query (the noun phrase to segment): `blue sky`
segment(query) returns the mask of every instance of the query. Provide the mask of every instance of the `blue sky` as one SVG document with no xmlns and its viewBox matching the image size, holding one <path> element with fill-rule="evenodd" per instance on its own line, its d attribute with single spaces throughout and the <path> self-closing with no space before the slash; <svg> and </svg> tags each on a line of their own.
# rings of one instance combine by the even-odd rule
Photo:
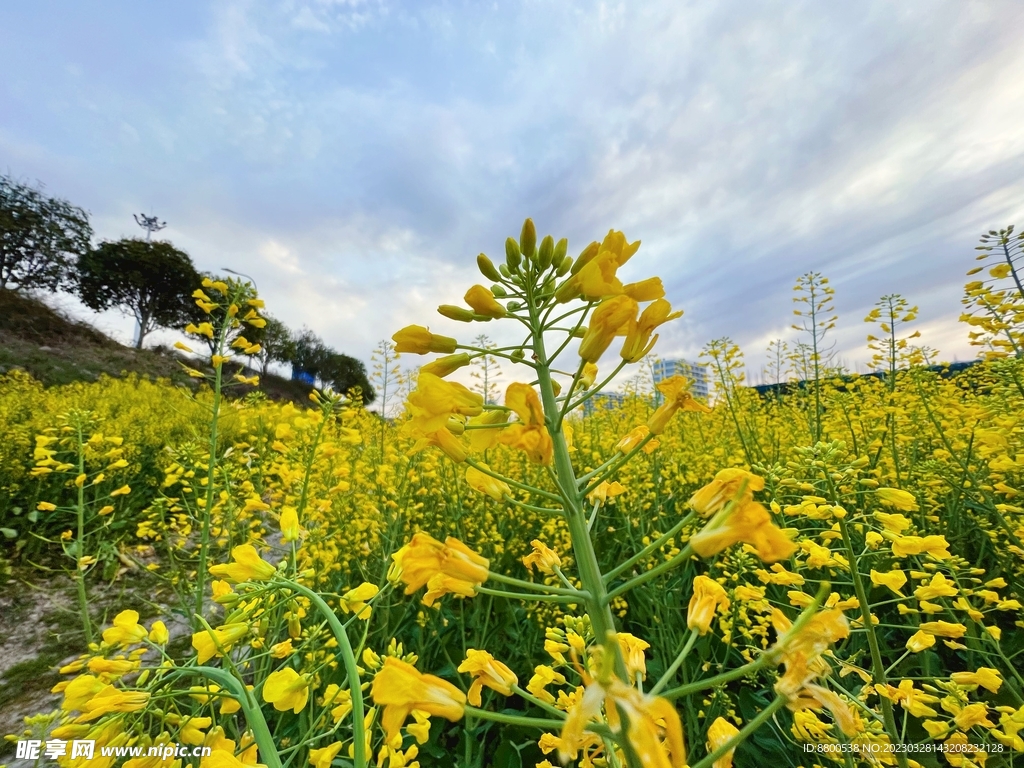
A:
<svg viewBox="0 0 1024 768">
<path fill-rule="evenodd" d="M 695 356 L 708 339 L 729 335 L 742 345 L 754 371 L 770 338 L 797 336 L 789 329 L 793 281 L 809 269 L 828 274 L 836 289 L 837 349 L 852 368 L 866 361 L 864 316 L 879 296 L 897 291 L 919 306 L 922 339 L 948 359 L 972 357 L 958 316 L 961 291 L 979 234 L 1020 220 L 1024 205 L 1024 50 L 1018 43 L 1024 5 L 1014 1 L 797 2 L 413 2 L 314 0 L 148 3 L 41 1 L 0 5 L 0 167 L 89 209 L 99 239 L 137 234 L 132 212 L 153 212 L 170 222 L 164 234 L 207 270 L 229 267 L 254 276 L 272 312 L 294 328 L 307 324 L 340 350 L 366 360 L 374 343 L 412 321 L 468 337 L 470 330 L 433 314 L 438 303 L 456 303 L 477 277 L 473 257 L 481 251 L 500 256 L 503 242 L 530 214 L 542 233 L 568 237 L 572 254 L 613 227 L 644 241 L 625 278 L 662 274 L 670 300 L 687 314 L 662 334 L 661 355 Z M 99 323 L 126 339 L 131 325 L 109 312 Z"/>
</svg>

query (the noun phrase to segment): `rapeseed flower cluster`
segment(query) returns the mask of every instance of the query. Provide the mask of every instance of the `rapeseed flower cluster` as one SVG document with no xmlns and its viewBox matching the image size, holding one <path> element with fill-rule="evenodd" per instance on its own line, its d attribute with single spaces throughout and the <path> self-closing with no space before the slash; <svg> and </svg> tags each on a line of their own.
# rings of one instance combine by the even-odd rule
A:
<svg viewBox="0 0 1024 768">
<path fill-rule="evenodd" d="M 370 765 L 392 768 L 437 765 L 726 766 L 771 758 L 806 765 L 803 744 L 837 746 L 815 754 L 816 764 L 846 764 L 842 744 L 887 765 L 927 764 L 887 744 L 941 744 L 936 763 L 969 768 L 1024 750 L 1024 683 L 1016 663 L 1024 627 L 1023 372 L 1015 351 L 1012 232 L 993 235 L 984 286 L 967 288 L 978 316 L 994 307 L 1002 319 L 971 322 L 994 359 L 953 377 L 922 366 L 930 355 L 913 344 L 914 308 L 897 296 L 884 297 L 869 318 L 882 377 L 838 376 L 814 348 L 790 355 L 806 385 L 760 393 L 744 385 L 742 352 L 727 339 L 710 343 L 705 354 L 716 381 L 715 403 L 696 398 L 682 375 L 654 383 L 644 371 L 662 325 L 677 317 L 658 278 L 626 278 L 640 247 L 615 230 L 571 259 L 565 240 L 539 239 L 528 221 L 497 265 L 482 254 L 476 262 L 486 280 L 438 311 L 447 321 L 514 324 L 530 331 L 519 347 L 487 348 L 416 324 L 394 334 L 393 354 L 436 356 L 390 380 L 406 407 L 383 420 L 340 393 L 315 390 L 308 406 L 228 397 L 231 359 L 253 354 L 262 303 L 248 283 L 208 280 L 194 296 L 207 321 L 186 328 L 209 359 L 190 368 L 205 386 L 193 394 L 164 383 L 112 380 L 45 390 L 20 373 L 0 377 L 0 419 L 11 438 L 0 446 L 0 485 L 21 511 L 0 510 L 19 537 L 29 523 L 67 559 L 68 573 L 85 591 L 102 576 L 144 582 L 148 599 L 95 627 L 85 595 L 83 654 L 63 665 L 59 711 L 29 724 L 55 738 L 91 738 L 104 745 L 205 744 L 207 768 Z M 835 322 L 828 282 L 814 275 L 802 283 L 801 319 L 819 341 Z M 501 361 L 510 382 L 495 399 L 454 380 L 485 353 Z M 599 395 L 623 370 L 638 374 L 621 404 L 605 408 Z M 168 768 L 159 759 L 131 758 L 129 768 Z"/>
</svg>

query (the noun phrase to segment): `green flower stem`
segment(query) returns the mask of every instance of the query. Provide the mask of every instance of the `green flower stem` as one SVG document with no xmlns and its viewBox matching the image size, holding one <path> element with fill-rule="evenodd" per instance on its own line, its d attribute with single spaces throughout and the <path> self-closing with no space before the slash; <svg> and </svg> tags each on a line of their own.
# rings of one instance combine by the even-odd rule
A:
<svg viewBox="0 0 1024 768">
<path fill-rule="evenodd" d="M 362 768 L 366 767 L 364 708 L 360 677 L 354 653 L 346 631 L 335 613 L 317 593 L 306 587 L 286 579 L 278 579 L 277 583 L 306 597 L 321 613 L 326 619 L 339 646 L 340 654 L 346 669 L 347 680 L 351 697 L 354 756 L 354 768 Z"/>
<path fill-rule="evenodd" d="M 499 474 L 468 457 L 465 461 L 466 464 L 491 477 L 501 481 L 511 486 L 532 494 L 536 494 L 553 501 L 558 502 L 563 501 L 560 497 L 550 492 L 536 488 L 527 484 L 520 483 L 512 479 Z"/>
<path fill-rule="evenodd" d="M 545 325 L 546 328 L 551 326 L 572 314 L 575 312 L 582 312 L 577 323 L 570 333 L 568 333 L 567 337 L 559 346 L 551 357 L 551 359 L 555 359 L 561 354 L 576 335 L 576 334 L 583 325 L 591 305 L 576 309 L 557 318 L 550 323 Z"/>
<path fill-rule="evenodd" d="M 748 723 L 731 739 L 690 767 L 693 768 L 709 768 L 717 761 L 752 735 L 780 709 L 786 704 L 786 700 L 779 696 Z"/>
<path fill-rule="evenodd" d="M 210 538 L 212 511 L 215 494 L 214 478 L 218 462 L 218 442 L 219 412 L 221 403 L 223 382 L 223 363 L 215 367 L 213 402 L 211 408 L 211 420 L 205 505 L 202 511 L 203 516 L 198 567 L 196 577 L 194 616 L 202 615 L 204 603 L 207 563 Z M 223 350 L 225 338 L 231 322 L 226 318 L 219 335 L 215 354 L 220 355 Z M 193 630 L 199 629 L 193 619 Z"/>
<path fill-rule="evenodd" d="M 590 388 L 589 391 L 578 400 L 565 408 L 564 412 L 566 415 L 582 405 L 587 401 L 603 390 L 626 365 L 628 361 L 622 360 L 608 377 L 598 384 Z"/>
<path fill-rule="evenodd" d="M 613 464 L 619 459 L 619 455 L 617 453 L 607 460 L 595 469 L 578 477 L 577 479 L 579 484 L 584 484 L 588 481 Z"/>
<path fill-rule="evenodd" d="M 887 685 L 887 678 L 879 642 L 872 620 L 871 608 L 863 578 L 860 572 L 856 553 L 853 546 L 845 516 L 839 520 L 840 530 L 849 561 L 855 593 L 859 603 L 863 625 L 868 642 L 872 665 L 872 680 L 875 685 Z M 891 742 L 897 745 L 900 741 L 900 737 L 897 729 L 891 700 L 883 696 L 879 696 L 885 728 Z M 905 753 L 896 753 L 896 758 L 900 768 L 910 768 Z"/>
<path fill-rule="evenodd" d="M 492 571 L 489 574 L 489 578 L 502 583 L 527 589 L 554 594 L 573 596 L 578 597 L 582 594 L 580 590 L 573 588 L 561 588 L 515 578 L 496 573 Z"/>
<path fill-rule="evenodd" d="M 607 573 L 604 578 L 607 583 L 632 567 L 666 544 L 669 540 L 679 533 L 681 529 L 695 518 L 696 513 L 691 512 L 674 525 L 670 530 L 639 552 Z"/>
<path fill-rule="evenodd" d="M 559 411 L 550 372 L 551 361 L 547 356 L 535 298 L 528 289 L 528 307 L 530 315 L 533 347 L 541 399 L 547 428 L 553 444 L 553 460 L 558 489 L 561 494 L 580 580 L 587 595 L 579 598 L 585 603 L 597 643 L 608 644 L 611 636 L 617 633 L 615 619 L 610 608 L 605 585 L 595 549 L 587 527 L 587 522 L 582 505 L 582 498 L 558 415 Z M 629 679 L 617 642 L 611 644 L 615 659 L 616 674 L 623 680 Z"/>
<path fill-rule="evenodd" d="M 615 597 L 631 590 L 640 585 L 655 578 L 663 573 L 676 567 L 691 558 L 694 554 L 691 547 L 688 543 L 681 552 L 669 560 L 621 584 L 607 593 L 607 601 Z"/>
<path fill-rule="evenodd" d="M 169 670 L 170 675 L 195 675 L 204 677 L 218 684 L 226 690 L 230 690 L 241 706 L 250 729 L 253 733 L 262 763 L 269 768 L 281 768 L 282 764 L 273 737 L 261 710 L 252 693 L 235 678 L 224 670 L 205 666 L 198 666 Z"/>
<path fill-rule="evenodd" d="M 559 413 L 558 420 L 559 427 L 569 411 L 569 405 L 583 372 L 586 362 L 585 360 L 581 359 L 576 372 L 573 376 L 568 390 L 564 397 L 563 403 L 563 407 Z M 558 358 L 556 354 L 552 359 Z"/>
<path fill-rule="evenodd" d="M 499 351 L 506 348 L 485 349 L 469 345 L 458 344 L 457 349 L 469 350 L 506 359 L 514 363 L 521 364 L 536 368 L 534 363 L 524 359 L 515 359 L 509 354 Z M 512 349 L 519 349 L 517 347 Z"/>
<path fill-rule="evenodd" d="M 544 514 L 561 516 L 565 513 L 561 508 L 557 509 L 536 506 L 527 504 L 523 502 L 519 501 L 507 494 L 506 493 L 503 497 L 505 501 L 524 509 Z"/>
<path fill-rule="evenodd" d="M 566 713 L 534 696 L 516 684 L 512 684 L 512 690 L 523 699 L 527 700 L 551 714 L 555 715 L 563 719 L 566 717 Z"/>
<path fill-rule="evenodd" d="M 670 700 L 686 696 L 751 675 L 768 664 L 775 663 L 786 647 L 788 639 L 797 635 L 815 615 L 831 589 L 831 583 L 823 580 L 812 603 L 803 610 L 786 634 L 771 648 L 754 661 L 725 673 L 671 689 L 662 694 L 662 697 Z"/>
<path fill-rule="evenodd" d="M 616 472 L 621 467 L 629 461 L 649 442 L 656 437 L 652 434 L 648 434 L 643 440 L 628 453 L 621 456 L 607 469 L 600 474 L 588 484 L 581 494 L 585 496 L 591 492 L 605 480 Z"/>
<path fill-rule="evenodd" d="M 504 714 L 477 708 L 466 705 L 464 710 L 467 717 L 512 725 L 537 728 L 545 730 L 560 730 L 563 725 L 563 721 Z"/>
<path fill-rule="evenodd" d="M 651 689 L 650 694 L 653 695 L 659 694 L 673 677 L 688 655 L 699 636 L 699 630 L 693 629 L 673 663 L 666 670 L 655 686 Z"/>
<path fill-rule="evenodd" d="M 477 586 L 476 591 L 481 594 L 485 594 L 493 596 L 526 601 L 553 602 L 568 604 L 579 604 L 585 602 L 589 597 L 589 593 L 585 591 L 578 591 L 571 596 L 554 594 L 520 593 L 494 589 L 482 586 Z"/>
<path fill-rule="evenodd" d="M 84 487 L 84 482 L 77 487 L 77 555 L 75 564 L 76 586 L 81 618 L 87 644 L 93 643 L 93 633 L 85 581 L 85 572 L 79 563 L 85 554 L 85 530 L 84 518 L 85 514 Z M 79 416 L 76 421 L 77 433 L 79 478 L 85 474 L 84 449 L 82 426 L 82 420 Z"/>
</svg>

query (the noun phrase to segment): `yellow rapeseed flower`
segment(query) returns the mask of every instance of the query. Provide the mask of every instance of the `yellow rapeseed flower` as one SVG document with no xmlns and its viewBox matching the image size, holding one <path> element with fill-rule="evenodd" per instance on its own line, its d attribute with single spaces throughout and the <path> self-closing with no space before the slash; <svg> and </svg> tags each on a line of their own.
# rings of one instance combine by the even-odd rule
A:
<svg viewBox="0 0 1024 768">
<path fill-rule="evenodd" d="M 278 571 L 275 567 L 262 559 L 254 547 L 248 543 L 233 548 L 231 553 L 233 562 L 226 564 L 218 564 L 210 567 L 209 572 L 213 575 L 233 583 L 238 583 L 246 581 L 262 581 L 270 578 Z"/>
<path fill-rule="evenodd" d="M 504 429 L 498 438 L 500 442 L 525 452 L 532 464 L 550 465 L 553 455 L 553 442 L 545 424 L 544 413 L 540 400 L 534 388 L 528 385 L 516 382 L 509 385 L 506 391 L 505 405 L 517 414 L 519 420 Z"/>
<path fill-rule="evenodd" d="M 468 702 L 475 707 L 481 706 L 481 690 L 485 686 L 505 696 L 510 696 L 513 691 L 513 686 L 518 683 L 518 678 L 505 664 L 494 659 L 492 655 L 485 651 L 468 649 L 464 660 L 456 671 L 473 675 L 473 681 L 467 694 Z"/>
<path fill-rule="evenodd" d="M 687 625 L 689 629 L 698 631 L 700 635 L 705 635 L 710 629 L 716 611 L 727 611 L 730 605 L 730 601 L 724 589 L 719 583 L 704 575 L 699 575 L 694 578 L 692 595 L 689 603 L 687 615 Z"/>
<path fill-rule="evenodd" d="M 710 754 L 726 744 L 732 739 L 739 734 L 739 730 L 731 723 L 722 717 L 718 717 L 709 728 L 707 734 L 707 749 Z M 720 758 L 713 763 L 713 768 L 731 768 L 735 748 L 729 750 Z"/>
<path fill-rule="evenodd" d="M 557 553 L 548 547 L 540 540 L 535 539 L 530 543 L 533 550 L 531 554 L 521 558 L 523 565 L 532 570 L 535 565 L 539 571 L 549 574 L 554 574 L 554 568 L 560 567 L 561 563 L 560 559 Z"/>
<path fill-rule="evenodd" d="M 468 467 L 466 471 L 466 480 L 468 485 L 473 489 L 488 496 L 497 501 L 501 500 L 507 495 L 511 495 L 511 489 L 506 483 L 491 476 L 480 470 L 475 467 Z M 489 469 L 488 465 L 481 462 L 480 466 L 486 469 Z"/>
<path fill-rule="evenodd" d="M 907 578 L 904 572 L 898 569 L 884 573 L 871 569 L 870 574 L 871 583 L 877 586 L 886 586 L 894 593 L 902 597 L 903 593 L 899 590 L 907 583 Z"/>
<path fill-rule="evenodd" d="M 295 713 L 300 712 L 305 706 L 308 700 L 309 692 L 309 679 L 289 667 L 275 671 L 269 675 L 264 683 L 262 693 L 264 701 L 271 703 L 276 710 L 281 711 L 291 710 Z"/>
<path fill-rule="evenodd" d="M 635 320 L 638 310 L 638 302 L 624 295 L 617 295 L 600 303 L 591 316 L 589 325 L 580 344 L 579 355 L 586 362 L 596 364 L 612 342 L 620 330 L 628 327 L 629 323 Z"/>
<path fill-rule="evenodd" d="M 746 543 L 754 547 L 759 558 L 764 562 L 769 563 L 788 558 L 796 550 L 796 545 L 778 528 L 772 522 L 768 510 L 757 502 L 748 502 L 737 507 L 723 509 L 700 531 L 691 538 L 690 545 L 697 554 L 704 558 L 710 557 L 739 542 Z"/>
<path fill-rule="evenodd" d="M 192 646 L 197 652 L 199 664 L 205 664 L 209 659 L 229 651 L 233 645 L 246 636 L 250 630 L 249 625 L 240 621 L 223 625 L 213 630 L 202 630 L 192 635 Z"/>
<path fill-rule="evenodd" d="M 916 500 L 913 495 L 908 492 L 899 489 L 889 488 L 880 488 L 876 490 L 876 495 L 882 503 L 903 511 L 916 511 L 918 507 Z"/>
<path fill-rule="evenodd" d="M 689 505 L 702 517 L 709 517 L 717 513 L 732 501 L 742 504 L 752 501 L 754 492 L 763 490 L 765 483 L 764 478 L 739 468 L 727 468 L 718 472 L 712 482 L 699 489 L 689 500 Z"/>
<path fill-rule="evenodd" d="M 677 375 L 661 381 L 657 386 L 658 391 L 665 397 L 665 401 L 658 407 L 648 420 L 647 425 L 652 434 L 659 435 L 663 432 L 674 415 L 681 410 L 702 413 L 711 413 L 712 409 L 693 398 L 689 390 L 690 386 L 689 380 L 684 377 Z"/>
<path fill-rule="evenodd" d="M 420 672 L 410 664 L 393 657 L 386 657 L 382 667 L 375 676 L 371 688 L 371 695 L 375 704 L 384 708 L 381 721 L 389 744 L 399 735 L 402 726 L 412 710 L 419 710 L 430 715 L 443 717 L 454 723 L 463 717 L 466 695 L 453 685 L 438 677 Z"/>
<path fill-rule="evenodd" d="M 148 635 L 147 630 L 138 623 L 139 615 L 137 611 L 131 610 L 126 610 L 119 613 L 113 620 L 113 626 L 103 631 L 103 639 L 106 644 L 125 646 L 142 642 Z"/>
<path fill-rule="evenodd" d="M 488 289 L 481 285 L 473 285 L 465 295 L 464 299 L 476 314 L 491 318 L 501 318 L 506 316 L 507 312 L 504 306 L 495 300 L 494 294 Z"/>
<path fill-rule="evenodd" d="M 416 533 L 408 544 L 392 555 L 393 562 L 388 577 L 391 582 L 401 581 L 406 584 L 405 594 L 411 594 L 427 584 L 428 590 L 422 602 L 429 606 L 438 598 L 450 592 L 466 596 L 475 595 L 476 586 L 485 582 L 489 576 L 488 561 L 453 537 L 448 537 L 443 544 L 424 533 Z"/>
</svg>

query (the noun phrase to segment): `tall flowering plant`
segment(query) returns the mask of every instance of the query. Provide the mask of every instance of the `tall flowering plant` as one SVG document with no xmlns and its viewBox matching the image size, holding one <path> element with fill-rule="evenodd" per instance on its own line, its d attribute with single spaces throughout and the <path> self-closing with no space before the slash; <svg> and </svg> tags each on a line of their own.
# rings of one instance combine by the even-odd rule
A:
<svg viewBox="0 0 1024 768">
<path fill-rule="evenodd" d="M 421 367 L 416 388 L 408 397 L 405 433 L 416 440 L 413 450 L 438 449 L 463 468 L 468 485 L 500 504 L 513 505 L 563 521 L 570 535 L 574 572 L 563 570 L 560 554 L 538 539 L 523 564 L 554 577 L 543 584 L 498 573 L 467 543 L 449 537 L 444 543 L 421 531 L 394 555 L 389 579 L 411 594 L 425 588 L 422 600 L 428 606 L 450 595 L 467 599 L 479 594 L 525 601 L 543 601 L 585 610 L 579 621 L 565 620 L 566 630 L 550 630 L 545 648 L 559 667 L 540 665 L 523 689 L 515 672 L 483 650 L 471 649 L 457 670 L 474 678 L 468 697 L 448 682 L 391 660 L 374 680 L 371 696 L 384 710 L 388 746 L 399 750 L 407 717 L 419 709 L 454 720 L 466 717 L 537 728 L 541 751 L 588 765 L 599 759 L 612 766 L 687 766 L 686 738 L 673 700 L 696 694 L 773 662 L 786 665 L 776 700 L 740 729 L 720 718 L 708 732 L 707 751 L 698 768 L 723 759 L 780 707 L 830 709 L 849 720 L 849 704 L 814 682 L 821 673 L 820 654 L 849 631 L 841 610 L 819 613 L 817 599 L 794 622 L 780 613 L 775 622 L 780 642 L 745 668 L 680 687 L 671 687 L 675 674 L 698 638 L 730 603 L 719 583 L 703 575 L 694 581 L 688 616 L 689 639 L 660 680 L 645 690 L 647 642 L 618 629 L 614 602 L 637 587 L 696 558 L 708 558 L 741 543 L 767 564 L 791 557 L 797 545 L 773 523 L 773 515 L 753 497 L 764 481 L 742 470 L 726 470 L 690 500 L 691 511 L 662 536 L 615 567 L 603 569 L 591 530 L 602 506 L 623 490 L 615 478 L 627 463 L 656 449 L 659 436 L 679 411 L 710 412 L 710 407 L 691 396 L 688 381 L 677 375 L 658 384 L 658 408 L 619 441 L 616 452 L 597 468 L 585 472 L 574 462 L 571 417 L 628 366 L 640 362 L 655 347 L 658 327 L 682 315 L 671 307 L 658 276 L 625 284 L 618 274 L 641 246 L 616 230 L 587 246 L 575 261 L 567 255 L 567 241 L 546 236 L 538 243 L 533 221 L 526 220 L 519 240 L 508 238 L 502 265 L 481 254 L 477 266 L 492 285 L 472 285 L 460 305 L 442 305 L 439 314 L 466 323 L 499 321 L 520 326 L 526 333 L 522 345 L 483 349 L 413 324 L 392 336 L 399 353 L 442 355 Z M 487 404 L 482 396 L 447 378 L 482 354 L 511 362 L 526 380 L 508 384 L 503 404 Z M 499 474 L 483 460 L 485 452 L 499 443 L 521 452 L 530 464 L 543 468 L 544 483 Z M 526 717 L 481 708 L 483 686 L 506 696 L 518 695 L 548 716 Z M 665 546 L 686 527 L 699 528 L 682 549 L 666 557 Z M 597 365 L 614 345 L 619 355 L 606 375 L 600 377 Z M 569 686 L 555 697 L 547 687 Z"/>
</svg>

